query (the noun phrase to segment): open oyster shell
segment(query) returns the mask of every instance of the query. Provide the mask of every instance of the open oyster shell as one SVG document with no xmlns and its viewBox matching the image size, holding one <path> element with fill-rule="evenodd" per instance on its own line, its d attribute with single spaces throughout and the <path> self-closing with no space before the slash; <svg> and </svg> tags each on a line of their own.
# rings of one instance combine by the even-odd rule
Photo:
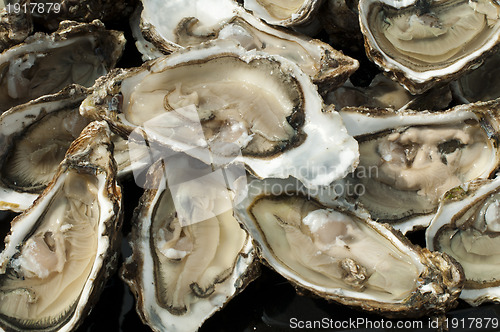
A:
<svg viewBox="0 0 500 332">
<path fill-rule="evenodd" d="M 23 44 L 18 45 L 0 54 L 0 112 L 13 106 L 18 105 L 47 94 L 56 93 L 68 85 L 73 83 L 88 87 L 92 86 L 97 78 L 105 74 L 114 67 L 122 53 L 125 42 L 123 33 L 116 31 L 106 30 L 101 22 L 97 21 L 87 24 L 65 21 L 60 24 L 59 30 L 50 35 L 38 33 L 25 40 Z"/>
<path fill-rule="evenodd" d="M 54 179 L 31 207 L 12 221 L 11 230 L 5 241 L 5 248 L 0 255 L 0 327 L 8 331 L 25 331 L 30 329 L 40 331 L 69 331 L 75 329 L 91 309 L 116 263 L 120 241 L 121 213 L 121 192 L 115 181 L 115 166 L 112 157 L 112 146 L 109 139 L 109 130 L 105 122 L 95 122 L 86 127 L 82 134 L 71 146 Z"/>
<path fill-rule="evenodd" d="M 135 69 L 116 71 L 99 81 L 94 88 L 95 92 L 83 102 L 80 110 L 84 116 L 108 121 L 116 132 L 122 133 L 125 138 L 135 130 L 134 136 L 144 135 L 145 141 L 158 142 L 176 151 L 184 152 L 201 160 L 207 164 L 225 165 L 235 163 L 244 163 L 250 172 L 261 178 L 295 176 L 309 186 L 326 185 L 352 171 L 358 156 L 356 141 L 348 135 L 337 112 L 324 112 L 322 99 L 308 77 L 293 63 L 281 57 L 253 51 L 249 52 L 228 42 L 223 42 L 190 49 L 161 58 Z"/>
<path fill-rule="evenodd" d="M 196 0 L 187 2 L 182 0 L 167 1 L 141 0 L 144 7 L 141 16 L 141 27 L 145 38 L 150 41 L 161 51 L 165 53 L 217 39 L 228 39 L 238 43 L 248 50 L 258 50 L 282 56 L 294 62 L 319 85 L 322 91 L 328 91 L 342 84 L 359 66 L 358 61 L 349 57 L 334 49 L 329 45 L 318 40 L 302 35 L 274 28 L 261 21 L 246 11 L 232 0 Z"/>
<path fill-rule="evenodd" d="M 417 316 L 445 311 L 455 305 L 464 281 L 462 268 L 445 254 L 431 252 L 413 245 L 390 226 L 371 221 L 367 212 L 357 207 L 335 200 L 327 188 L 310 193 L 295 180 L 251 180 L 242 198 L 238 197 L 235 215 L 252 236 L 259 253 L 265 262 L 300 289 L 304 289 L 326 299 L 380 313 L 390 317 L 402 315 Z"/>
<path fill-rule="evenodd" d="M 146 184 L 146 189 L 135 212 L 130 242 L 132 249 L 132 256 L 127 259 L 121 271 L 122 278 L 130 287 L 136 298 L 136 308 L 141 319 L 155 331 L 195 331 L 215 312 L 219 310 L 251 281 L 257 277 L 259 270 L 250 238 L 233 217 L 232 202 L 232 193 L 228 190 L 221 170 L 214 172 L 211 167 L 185 155 L 178 155 L 165 161 L 159 161 L 150 169 Z"/>
<path fill-rule="evenodd" d="M 255 15 L 272 25 L 289 26 L 299 25 L 307 23 L 313 18 L 323 2 L 323 0 L 244 0 L 244 7 L 249 10 Z"/>
<path fill-rule="evenodd" d="M 500 41 L 500 6 L 495 0 L 479 0 L 475 1 L 453 0 L 444 1 L 414 0 L 403 1 L 383 0 L 359 0 L 360 23 L 365 39 L 366 50 L 369 57 L 414 94 L 422 93 L 434 85 L 448 82 L 477 67 L 485 57 L 495 52 Z"/>
<path fill-rule="evenodd" d="M 26 104 L 15 107 L 4 113 L 0 117 L 0 209 L 8 209 L 21 212 L 28 208 L 52 179 L 72 142 L 79 136 L 82 130 L 91 121 L 79 115 L 79 107 L 84 98 L 88 95 L 89 91 L 81 86 L 72 85 L 64 89 L 59 93 L 41 97 Z"/>
<path fill-rule="evenodd" d="M 427 226 L 437 209 L 440 197 L 451 188 L 474 179 L 491 177 L 499 165 L 500 155 L 498 148 L 499 131 L 498 114 L 500 107 L 498 101 L 461 105 L 445 111 L 434 112 L 398 111 L 387 109 L 344 108 L 340 113 L 349 132 L 358 140 L 360 152 L 360 163 L 353 176 L 349 176 L 344 180 L 352 188 L 359 186 L 357 191 L 346 189 L 347 194 L 356 198 L 369 211 L 373 219 L 389 223 L 404 233 L 413 229 Z"/>
<path fill-rule="evenodd" d="M 500 245 L 500 177 L 490 180 L 477 180 L 452 189 L 444 197 L 435 216 L 426 232 L 427 247 L 432 250 L 444 252 L 456 259 L 463 267 L 466 278 L 465 285 L 460 297 L 472 305 L 478 305 L 486 301 L 500 302 L 500 253 L 498 249 Z"/>
</svg>

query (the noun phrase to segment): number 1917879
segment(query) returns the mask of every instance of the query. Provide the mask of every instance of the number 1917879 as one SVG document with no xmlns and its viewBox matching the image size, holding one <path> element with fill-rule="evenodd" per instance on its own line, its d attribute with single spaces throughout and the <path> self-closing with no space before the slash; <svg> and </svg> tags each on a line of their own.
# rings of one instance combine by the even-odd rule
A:
<svg viewBox="0 0 500 332">
<path fill-rule="evenodd" d="M 40 2 L 40 3 L 19 4 L 19 3 L 12 4 L 8 3 L 5 7 L 8 13 L 13 13 L 17 14 L 22 13 L 30 13 L 34 14 L 36 13 L 40 14 L 59 13 L 61 10 L 61 4 L 57 3 L 46 2 L 44 3 Z"/>
</svg>

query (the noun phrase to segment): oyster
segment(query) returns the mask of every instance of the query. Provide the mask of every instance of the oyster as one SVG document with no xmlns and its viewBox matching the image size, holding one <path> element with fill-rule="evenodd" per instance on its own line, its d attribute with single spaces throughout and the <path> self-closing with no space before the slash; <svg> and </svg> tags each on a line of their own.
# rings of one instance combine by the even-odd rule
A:
<svg viewBox="0 0 500 332">
<path fill-rule="evenodd" d="M 133 250 L 132 256 L 127 259 L 120 275 L 130 287 L 136 298 L 137 310 L 144 323 L 149 325 L 154 331 L 196 331 L 207 318 L 220 309 L 258 275 L 258 267 L 254 259 L 254 253 L 250 238 L 241 228 L 233 216 L 231 199 L 233 195 L 227 188 L 221 169 L 214 173 L 212 168 L 184 155 L 177 155 L 164 163 L 160 160 L 150 170 L 145 191 L 135 212 L 130 242 Z"/>
<path fill-rule="evenodd" d="M 59 30 L 51 35 L 39 33 L 25 40 L 23 44 L 14 47 L 0 54 L 0 111 L 4 111 L 13 106 L 18 105 L 47 94 L 56 93 L 68 85 L 74 83 L 89 87 L 93 85 L 96 78 L 106 74 L 115 65 L 123 50 L 125 41 L 123 33 L 116 31 L 107 31 L 99 21 L 95 21 L 89 24 L 81 24 L 74 22 L 66 21 L 61 23 Z"/>
<path fill-rule="evenodd" d="M 0 209 L 9 209 L 20 212 L 29 207 L 52 179 L 67 150 L 83 129 L 90 121 L 82 117 L 79 113 L 79 107 L 82 101 L 88 94 L 88 90 L 80 86 L 73 85 L 64 89 L 59 93 L 42 97 L 23 105 L 18 106 L 11 109 L 0 116 Z"/>
<path fill-rule="evenodd" d="M 91 309 L 116 263 L 120 243 L 121 211 L 121 192 L 115 181 L 115 166 L 111 155 L 112 147 L 109 138 L 109 130 L 105 122 L 96 122 L 89 125 L 71 146 L 54 179 L 31 207 L 12 221 L 11 231 L 6 240 L 5 248 L 0 255 L 0 327 L 9 331 L 35 330 L 40 331 L 68 331 L 76 328 Z"/>
<path fill-rule="evenodd" d="M 441 1 L 419 0 L 404 1 L 382 0 L 359 0 L 359 8 L 361 29 L 364 35 L 367 55 L 378 65 L 388 72 L 411 92 L 415 94 L 424 92 L 434 85 L 446 83 L 475 68 L 482 62 L 484 58 L 497 50 L 497 45 L 500 41 L 500 5 L 494 0 L 479 0 L 471 1 L 457 0 Z"/>
<path fill-rule="evenodd" d="M 358 187 L 357 193 L 351 189 L 349 195 L 357 198 L 370 213 L 373 219 L 389 223 L 404 233 L 415 228 L 427 226 L 436 210 L 441 196 L 450 189 L 462 183 L 478 178 L 487 178 L 492 175 L 499 165 L 498 141 L 499 137 L 497 117 L 500 105 L 495 102 L 461 105 L 445 111 L 437 112 L 394 111 L 389 109 L 367 109 L 345 108 L 340 113 L 349 132 L 358 140 L 360 153 L 360 163 L 353 175 L 345 179 L 351 188 Z"/>
<path fill-rule="evenodd" d="M 247 12 L 231 0 L 197 0 L 187 2 L 182 0 L 168 1 L 142 0 L 144 8 L 141 15 L 141 25 L 144 37 L 151 42 L 160 50 L 165 53 L 217 39 L 229 39 L 238 43 L 248 50 L 258 50 L 273 54 L 280 55 L 294 62 L 319 85 L 322 91 L 327 91 L 341 85 L 360 65 L 357 61 L 337 51 L 327 44 L 315 39 L 302 35 L 285 31 L 271 27 Z"/>
<path fill-rule="evenodd" d="M 244 7 L 249 10 L 255 15 L 272 25 L 289 26 L 299 25 L 307 23 L 312 19 L 322 4 L 323 0 L 244 0 Z"/>
<path fill-rule="evenodd" d="M 500 302 L 500 253 L 498 249 L 500 245 L 500 176 L 492 180 L 477 180 L 450 190 L 444 197 L 435 216 L 426 232 L 427 247 L 431 250 L 436 250 L 444 252 L 456 259 L 463 267 L 466 278 L 464 289 L 460 297 L 472 305 L 478 305 L 486 301 Z"/>
<path fill-rule="evenodd" d="M 323 112 L 323 102 L 310 80 L 297 66 L 283 58 L 258 52 L 249 52 L 226 41 L 190 49 L 161 58 L 134 69 L 117 71 L 100 80 L 94 87 L 95 92 L 82 103 L 80 110 L 84 116 L 108 121 L 116 132 L 126 137 L 135 129 L 144 130 L 148 141 L 160 142 L 176 151 L 185 152 L 209 164 L 223 165 L 243 162 L 255 176 L 285 178 L 291 175 L 300 179 L 309 186 L 326 185 L 352 171 L 358 156 L 356 141 L 348 135 L 337 112 Z"/>
<path fill-rule="evenodd" d="M 295 180 L 254 180 L 249 183 L 246 196 L 236 198 L 240 202 L 235 208 L 235 215 L 252 236 L 260 255 L 270 266 L 300 289 L 304 289 L 329 300 L 384 314 L 390 317 L 401 315 L 414 316 L 441 312 L 454 306 L 463 285 L 464 278 L 462 268 L 445 254 L 431 252 L 413 245 L 399 233 L 388 226 L 372 221 L 366 211 L 335 199 L 328 188 L 313 192 L 307 191 Z"/>
</svg>

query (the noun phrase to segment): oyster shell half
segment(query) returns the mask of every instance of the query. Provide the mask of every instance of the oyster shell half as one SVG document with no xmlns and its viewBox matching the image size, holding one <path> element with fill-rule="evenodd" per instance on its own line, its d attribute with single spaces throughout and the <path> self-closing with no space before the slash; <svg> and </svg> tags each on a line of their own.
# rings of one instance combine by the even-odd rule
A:
<svg viewBox="0 0 500 332">
<path fill-rule="evenodd" d="M 159 142 L 176 151 L 185 152 L 209 164 L 224 165 L 243 162 L 255 176 L 285 178 L 291 175 L 300 179 L 309 186 L 326 185 L 352 171 L 358 156 L 356 141 L 348 135 L 337 112 L 324 112 L 322 99 L 308 77 L 293 63 L 281 57 L 253 51 L 249 52 L 226 41 L 185 50 L 146 64 L 139 68 L 117 71 L 100 80 L 94 87 L 95 92 L 83 102 L 80 111 L 85 116 L 108 121 L 114 129 L 125 137 L 135 130 L 145 131 L 146 140 Z"/>
<path fill-rule="evenodd" d="M 247 194 L 235 208 L 235 215 L 252 236 L 260 255 L 270 266 L 300 289 L 305 289 L 326 299 L 380 313 L 390 317 L 401 315 L 416 316 L 445 311 L 455 305 L 464 281 L 462 268 L 445 254 L 431 252 L 413 245 L 399 233 L 389 226 L 372 221 L 366 211 L 333 199 L 328 188 L 309 193 L 295 180 L 254 180 L 248 184 Z"/>
<path fill-rule="evenodd" d="M 88 90 L 80 86 L 72 85 L 55 94 L 43 96 L 26 104 L 15 107 L 4 113 L 0 117 L 0 209 L 8 209 L 21 212 L 28 208 L 52 179 L 72 142 L 79 136 L 82 130 L 91 121 L 79 115 L 79 107 L 84 98 L 89 94 Z"/>
<path fill-rule="evenodd" d="M 360 156 L 360 163 L 353 175 L 344 179 L 351 187 L 358 186 L 357 192 L 346 190 L 349 195 L 355 197 L 370 213 L 373 219 L 389 223 L 403 232 L 427 226 L 436 210 L 441 196 L 451 188 L 477 178 L 489 178 L 499 166 L 500 154 L 498 150 L 499 128 L 497 119 L 500 108 L 498 101 L 463 105 L 444 111 L 434 112 L 419 112 L 408 110 L 399 112 L 388 109 L 367 109 L 345 108 L 340 113 L 348 130 L 359 142 Z"/>
<path fill-rule="evenodd" d="M 387 71 L 410 91 L 415 94 L 424 92 L 434 85 L 448 82 L 473 69 L 481 63 L 484 57 L 495 52 L 500 41 L 500 5 L 494 0 L 476 0 L 472 1 L 460 0 L 437 1 L 425 0 L 396 1 L 392 0 L 359 0 L 359 8 L 361 29 L 364 35 L 367 54 L 373 61 Z"/>
<path fill-rule="evenodd" d="M 478 305 L 486 301 L 500 302 L 500 244 L 500 176 L 492 180 L 479 180 L 468 183 L 450 190 L 444 197 L 435 216 L 426 232 L 427 247 L 432 250 L 444 252 L 456 259 L 463 267 L 466 278 L 464 289 L 460 297 L 472 305 Z"/>
<path fill-rule="evenodd" d="M 229 39 L 239 44 L 248 50 L 258 50 L 269 53 L 282 56 L 294 62 L 319 85 L 322 91 L 328 91 L 342 84 L 359 66 L 358 61 L 349 57 L 334 49 L 329 45 L 318 40 L 302 35 L 271 27 L 244 10 L 232 0 L 196 0 L 187 2 L 183 0 L 166 1 L 142 0 L 144 8 L 141 15 L 141 25 L 144 37 L 151 42 L 162 52 L 167 53 L 186 47 L 218 39 Z"/>
<path fill-rule="evenodd" d="M 122 279 L 129 285 L 136 298 L 137 311 L 144 323 L 149 325 L 155 331 L 196 331 L 208 317 L 220 309 L 258 275 L 258 268 L 250 238 L 234 218 L 231 201 L 233 195 L 227 188 L 221 172 L 213 172 L 212 168 L 201 163 L 185 155 L 178 155 L 164 162 L 159 160 L 150 170 L 146 184 L 147 189 L 144 193 L 135 213 L 130 241 L 133 253 L 126 261 L 121 272 Z"/>
<path fill-rule="evenodd" d="M 106 30 L 100 20 L 87 24 L 65 21 L 60 24 L 59 30 L 50 35 L 38 33 L 25 40 L 23 44 L 18 45 L 0 54 L 0 112 L 4 111 L 13 106 L 21 104 L 47 94 L 56 93 L 68 85 L 73 83 L 88 87 L 92 86 L 97 78 L 105 74 L 114 67 L 122 53 L 125 42 L 123 33 L 116 31 Z"/>
<path fill-rule="evenodd" d="M 31 207 L 13 220 L 10 233 L 6 238 L 5 248 L 0 255 L 0 327 L 9 331 L 25 331 L 30 329 L 40 331 L 69 331 L 76 328 L 91 309 L 116 263 L 120 241 L 121 213 L 121 192 L 115 181 L 115 166 L 111 155 L 112 147 L 109 138 L 109 130 L 105 122 L 94 122 L 87 127 L 79 138 L 72 144 L 53 181 Z"/>
</svg>

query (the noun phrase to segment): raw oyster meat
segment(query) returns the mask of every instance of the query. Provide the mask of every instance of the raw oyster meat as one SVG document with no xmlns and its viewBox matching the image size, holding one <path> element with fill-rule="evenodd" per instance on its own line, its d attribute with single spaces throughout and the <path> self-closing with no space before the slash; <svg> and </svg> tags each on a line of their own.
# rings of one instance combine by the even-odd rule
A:
<svg viewBox="0 0 500 332">
<path fill-rule="evenodd" d="M 69 331 L 75 329 L 91 309 L 116 263 L 120 241 L 121 213 L 121 191 L 115 180 L 116 169 L 113 159 L 108 127 L 105 122 L 94 122 L 85 128 L 81 135 L 71 146 L 54 179 L 31 207 L 12 221 L 11 230 L 5 241 L 5 248 L 0 255 L 0 327 L 9 331 L 25 331 L 30 329 L 40 331 Z"/>
<path fill-rule="evenodd" d="M 144 130 L 148 141 L 160 142 L 176 151 L 185 152 L 209 164 L 223 165 L 243 162 L 249 171 L 259 177 L 274 177 L 285 178 L 291 175 L 301 179 L 307 186 L 326 185 L 352 171 L 357 162 L 358 154 L 356 141 L 348 135 L 340 117 L 336 111 L 323 112 L 323 102 L 309 78 L 294 64 L 284 58 L 254 51 L 248 52 L 227 41 L 181 51 L 130 70 L 116 71 L 99 81 L 94 88 L 95 92 L 82 103 L 80 111 L 84 116 L 107 120 L 115 131 L 126 137 L 136 129 Z"/>
<path fill-rule="evenodd" d="M 244 0 L 244 7 L 249 10 L 255 15 L 272 25 L 291 26 L 308 23 L 314 16 L 323 2 L 323 0 Z"/>
<path fill-rule="evenodd" d="M 248 184 L 247 195 L 237 199 L 239 203 L 235 209 L 235 215 L 252 236 L 261 256 L 265 262 L 300 289 L 305 289 L 326 299 L 380 313 L 392 317 L 400 315 L 415 316 L 444 311 L 454 306 L 462 288 L 464 280 L 462 268 L 445 254 L 429 251 L 413 245 L 389 226 L 372 221 L 366 211 L 333 198 L 328 188 L 309 193 L 295 180 L 254 180 Z"/>
<path fill-rule="evenodd" d="M 50 35 L 38 33 L 25 40 L 23 44 L 18 45 L 0 54 L 0 112 L 13 106 L 18 105 L 47 94 L 56 93 L 68 85 L 74 83 L 88 87 L 92 86 L 97 78 L 105 74 L 114 67 L 123 51 L 125 40 L 122 32 L 106 30 L 100 20 L 87 24 L 65 21 L 60 26 L 58 31 Z"/>
<path fill-rule="evenodd" d="M 427 247 L 432 250 L 444 252 L 456 259 L 463 267 L 466 278 L 465 285 L 460 297 L 472 305 L 478 305 L 486 301 L 500 302 L 500 234 L 500 176 L 492 180 L 477 180 L 452 189 L 444 197 L 435 216 L 426 232 Z"/>
<path fill-rule="evenodd" d="M 155 331 L 196 331 L 207 318 L 220 309 L 258 275 L 258 268 L 250 238 L 233 217 L 232 200 L 233 194 L 227 189 L 222 170 L 213 172 L 213 168 L 185 155 L 179 154 L 165 161 L 160 160 L 151 168 L 145 185 L 146 189 L 135 212 L 130 242 L 133 250 L 132 256 L 127 259 L 121 274 L 123 279 L 130 287 L 136 298 L 137 311 L 144 323 L 149 325 Z"/>
<path fill-rule="evenodd" d="M 477 67 L 485 57 L 495 52 L 500 41 L 500 5 L 494 0 L 476 0 L 472 1 L 458 0 L 439 1 L 419 0 L 402 1 L 384 0 L 360 0 L 359 7 L 361 29 L 364 35 L 367 54 L 374 62 L 388 72 L 411 92 L 415 94 L 424 92 L 434 85 L 448 82 Z"/>
<path fill-rule="evenodd" d="M 91 121 L 79 115 L 79 107 L 82 101 L 89 93 L 87 89 L 80 86 L 72 85 L 55 94 L 43 96 L 26 104 L 15 107 L 4 113 L 0 116 L 0 209 L 8 209 L 21 212 L 28 208 L 52 179 L 72 142 L 79 136 L 82 130 Z"/>
<path fill-rule="evenodd" d="M 294 62 L 319 85 L 322 91 L 327 91 L 341 85 L 359 66 L 359 62 L 337 51 L 327 44 L 315 39 L 302 35 L 274 28 L 264 23 L 246 11 L 232 0 L 196 0 L 187 2 L 183 0 L 165 1 L 142 0 L 144 8 L 141 15 L 141 27 L 145 38 L 153 43 L 156 48 L 165 53 L 217 39 L 228 39 L 238 43 L 248 50 L 258 50 L 273 54 L 280 55 Z"/>
<path fill-rule="evenodd" d="M 368 109 L 344 108 L 340 113 L 348 130 L 359 142 L 360 156 L 360 163 L 353 176 L 349 176 L 344 180 L 353 187 L 357 185 L 362 187 L 361 193 L 350 192 L 370 213 L 373 219 L 389 223 L 404 233 L 415 228 L 427 226 L 436 211 L 441 195 L 450 189 L 462 183 L 478 178 L 487 178 L 492 175 L 499 165 L 499 152 L 497 146 L 499 135 L 498 117 L 499 105 L 497 100 L 492 102 L 462 105 L 445 111 L 436 112 L 396 111 L 389 109 Z"/>
</svg>

